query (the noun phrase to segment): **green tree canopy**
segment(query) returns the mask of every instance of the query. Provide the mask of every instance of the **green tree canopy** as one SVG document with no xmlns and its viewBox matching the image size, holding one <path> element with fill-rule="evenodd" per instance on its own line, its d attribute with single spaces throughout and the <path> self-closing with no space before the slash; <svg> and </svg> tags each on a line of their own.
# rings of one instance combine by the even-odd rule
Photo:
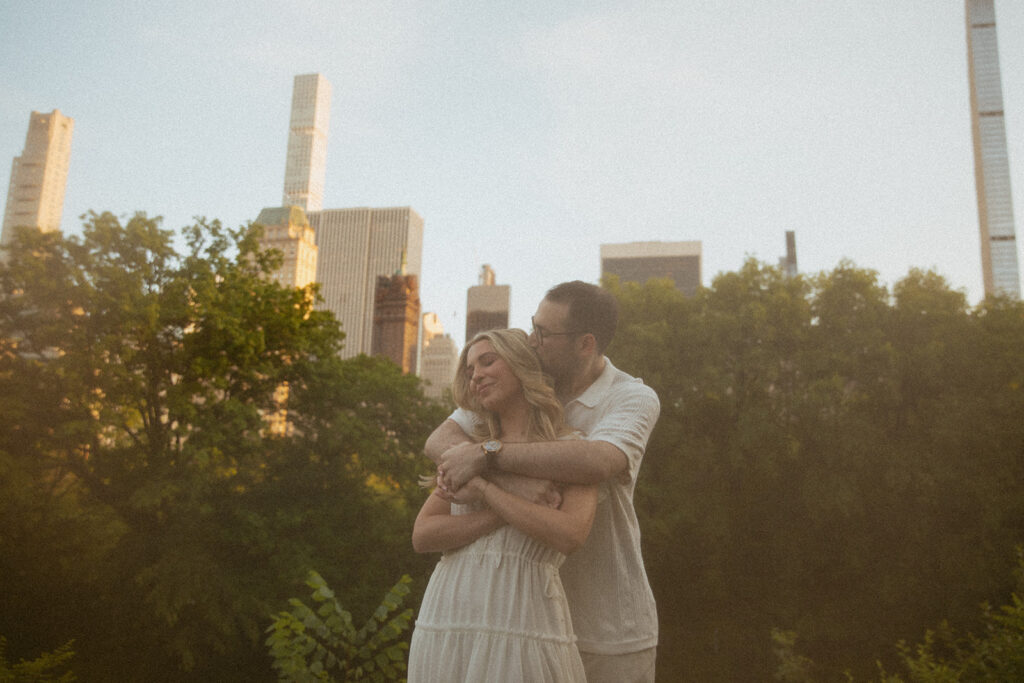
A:
<svg viewBox="0 0 1024 683">
<path fill-rule="evenodd" d="M 778 269 L 750 260 L 738 272 L 722 273 L 690 299 L 673 290 L 670 282 L 605 283 L 620 300 L 620 329 L 608 353 L 617 365 L 650 383 L 661 397 L 662 413 L 646 454 L 636 494 L 647 564 L 662 621 L 658 668 L 671 680 L 767 680 L 772 674 L 770 633 L 774 627 L 797 633 L 814 660 L 826 667 L 825 681 L 859 665 L 870 676 L 875 659 L 893 658 L 892 642 L 917 639 L 942 618 L 971 625 L 979 602 L 1005 600 L 1012 549 L 1024 536 L 1024 303 L 992 298 L 974 308 L 935 273 L 913 270 L 889 291 L 874 272 L 844 262 L 828 273 L 787 278 Z"/>
<path fill-rule="evenodd" d="M 80 238 L 26 231 L 10 249 L 0 273 L 0 402 L 6 421 L 0 440 L 0 466 L 8 474 L 0 498 L 11 515 L 0 538 L 0 563 L 20 579 L 7 598 L 15 604 L 0 632 L 30 635 L 18 620 L 40 610 L 70 613 L 64 622 L 38 617 L 31 626 L 42 643 L 76 638 L 80 671 L 94 678 L 149 680 L 190 675 L 200 680 L 256 679 L 270 674 L 259 640 L 268 616 L 314 566 L 338 586 L 352 589 L 345 599 L 355 606 L 373 605 L 394 579 L 382 566 L 418 566 L 407 541 L 423 438 L 444 416 L 444 409 L 423 398 L 416 377 L 405 376 L 390 362 L 374 358 L 339 359 L 344 337 L 334 316 L 315 307 L 316 289 L 282 288 L 268 277 L 281 255 L 259 249 L 260 226 L 230 229 L 202 220 L 182 232 L 184 248 L 179 252 L 174 234 L 141 213 L 122 221 L 108 213 L 90 213 Z M 288 430 L 271 431 L 270 418 L 287 419 Z M 30 539 L 41 533 L 49 537 L 34 551 Z"/>
</svg>

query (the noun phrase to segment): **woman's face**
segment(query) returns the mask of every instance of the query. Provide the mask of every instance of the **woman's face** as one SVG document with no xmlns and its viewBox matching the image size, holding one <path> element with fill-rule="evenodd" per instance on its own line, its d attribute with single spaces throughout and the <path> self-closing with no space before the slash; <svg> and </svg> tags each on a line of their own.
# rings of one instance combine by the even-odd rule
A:
<svg viewBox="0 0 1024 683">
<path fill-rule="evenodd" d="M 504 360 L 496 353 L 489 340 L 480 340 L 472 345 L 467 352 L 466 363 L 467 375 L 470 379 L 470 390 L 485 409 L 497 412 L 510 398 L 521 396 L 522 392 L 521 383 Z"/>
</svg>

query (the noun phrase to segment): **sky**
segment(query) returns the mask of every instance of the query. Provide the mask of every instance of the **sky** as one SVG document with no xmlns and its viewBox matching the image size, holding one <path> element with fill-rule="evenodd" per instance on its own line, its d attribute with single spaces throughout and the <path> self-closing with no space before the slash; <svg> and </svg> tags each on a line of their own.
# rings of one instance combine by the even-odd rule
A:
<svg viewBox="0 0 1024 683">
<path fill-rule="evenodd" d="M 467 292 L 486 263 L 511 290 L 511 326 L 525 327 L 547 288 L 564 280 L 599 281 L 599 244 L 636 241 L 701 241 L 703 285 L 753 258 L 774 265 L 785 252 L 785 231 L 794 230 L 801 273 L 829 271 L 845 259 L 876 272 L 889 287 L 915 268 L 934 269 L 976 304 L 983 296 L 970 122 L 964 11 L 962 0 L 702 0 L 694 2 L 406 0 L 257 2 L 0 0 L 0 188 L 9 184 L 10 160 L 23 150 L 30 112 L 57 109 L 76 120 L 62 226 L 65 234 L 81 233 L 81 215 L 90 210 L 163 217 L 163 227 L 178 230 L 200 215 L 237 228 L 281 201 L 293 76 L 319 71 L 333 89 L 324 208 L 410 206 L 425 219 L 421 302 L 462 345 Z M 1018 230 L 1024 210 L 1024 2 L 995 0 L 1011 177 Z"/>
</svg>

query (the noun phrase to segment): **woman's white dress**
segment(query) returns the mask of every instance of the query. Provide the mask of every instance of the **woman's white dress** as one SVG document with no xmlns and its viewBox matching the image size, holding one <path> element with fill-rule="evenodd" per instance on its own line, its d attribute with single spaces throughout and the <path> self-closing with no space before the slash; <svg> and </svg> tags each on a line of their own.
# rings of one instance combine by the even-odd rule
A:
<svg viewBox="0 0 1024 683">
<path fill-rule="evenodd" d="M 463 548 L 445 553 L 436 566 L 428 584 L 412 636 L 408 672 L 408 682 L 443 683 L 462 681 L 496 681 L 561 682 L 586 681 L 573 633 L 567 601 L 558 572 L 565 556 L 507 525 Z M 465 514 L 475 507 L 452 504 L 452 514 Z"/>
</svg>

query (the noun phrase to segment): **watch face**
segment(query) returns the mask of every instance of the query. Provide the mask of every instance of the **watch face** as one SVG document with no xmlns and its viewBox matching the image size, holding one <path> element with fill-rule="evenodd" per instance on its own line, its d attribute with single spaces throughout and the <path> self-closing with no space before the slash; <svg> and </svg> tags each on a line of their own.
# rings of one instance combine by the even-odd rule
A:
<svg viewBox="0 0 1024 683">
<path fill-rule="evenodd" d="M 490 452 L 496 452 L 500 450 L 501 446 L 501 442 L 496 440 L 488 440 L 483 445 L 484 450 Z"/>
</svg>

